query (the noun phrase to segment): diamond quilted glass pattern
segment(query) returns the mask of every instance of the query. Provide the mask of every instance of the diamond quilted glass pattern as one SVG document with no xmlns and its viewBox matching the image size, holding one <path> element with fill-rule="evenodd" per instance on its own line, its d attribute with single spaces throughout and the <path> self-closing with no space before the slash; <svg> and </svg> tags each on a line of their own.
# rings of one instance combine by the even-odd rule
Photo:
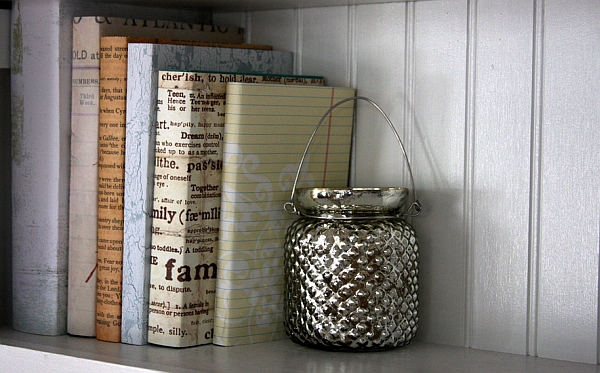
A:
<svg viewBox="0 0 600 373">
<path fill-rule="evenodd" d="M 386 349 L 402 346 L 410 342 L 418 328 L 418 264 L 419 260 L 418 241 L 413 227 L 401 218 L 353 220 L 319 219 L 304 217 L 295 221 L 287 230 L 285 248 L 285 278 L 284 321 L 288 335 L 297 343 L 325 349 L 362 351 Z"/>
</svg>

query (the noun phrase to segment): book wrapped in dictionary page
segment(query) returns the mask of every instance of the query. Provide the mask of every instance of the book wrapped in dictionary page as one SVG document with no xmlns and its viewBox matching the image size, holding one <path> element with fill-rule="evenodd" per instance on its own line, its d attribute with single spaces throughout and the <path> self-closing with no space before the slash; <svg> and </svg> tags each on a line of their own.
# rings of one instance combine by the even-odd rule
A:
<svg viewBox="0 0 600 373">
<path fill-rule="evenodd" d="M 158 70 L 197 70 L 236 73 L 248 73 L 291 74 L 293 70 L 293 56 L 291 52 L 268 50 L 261 46 L 244 44 L 216 47 L 178 42 L 175 44 L 130 43 L 128 47 L 126 133 L 125 162 L 124 223 L 123 253 L 122 318 L 121 338 L 122 342 L 132 344 L 146 344 L 148 337 L 148 298 L 150 278 L 150 255 L 154 176 L 156 116 L 157 114 Z"/>
<path fill-rule="evenodd" d="M 225 115 L 227 82 L 240 81 L 255 84 L 303 84 L 324 85 L 323 77 L 311 77 L 241 74 L 183 71 L 159 71 L 159 75 L 153 202 L 151 281 L 149 295 L 149 342 L 172 347 L 185 347 L 211 343 L 213 334 L 214 306 L 220 217 L 223 134 Z"/>
<path fill-rule="evenodd" d="M 355 95 L 355 88 L 328 87 L 257 85 L 229 82 L 227 89 L 226 119 L 223 156 L 221 215 L 219 234 L 218 265 L 215 306 L 214 343 L 223 346 L 257 343 L 284 338 L 283 309 L 284 280 L 283 275 L 283 250 L 286 230 L 295 217 L 283 211 L 284 204 L 289 201 L 291 190 L 302 154 L 318 122 L 330 107 L 341 100 Z M 322 125 L 311 146 L 298 182 L 298 187 L 346 187 L 348 183 L 354 105 L 352 101 L 335 109 Z"/>
</svg>

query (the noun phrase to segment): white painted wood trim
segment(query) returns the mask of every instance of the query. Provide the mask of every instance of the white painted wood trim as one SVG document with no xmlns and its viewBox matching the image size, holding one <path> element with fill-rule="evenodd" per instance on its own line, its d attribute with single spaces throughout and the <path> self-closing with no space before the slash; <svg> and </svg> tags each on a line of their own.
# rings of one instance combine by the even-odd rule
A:
<svg viewBox="0 0 600 373">
<path fill-rule="evenodd" d="M 138 346 L 98 341 L 94 339 L 64 336 L 56 337 L 44 337 L 25 335 L 0 329 L 0 365 L 12 373 L 46 372 L 51 373 L 103 373 L 108 371 L 130 373 L 160 372 L 247 373 L 281 372 L 294 373 L 319 372 L 390 372 L 413 373 L 419 372 L 442 373 L 481 373 L 482 369 L 487 373 L 509 372 L 514 373 L 597 373 L 597 365 L 575 363 L 479 350 L 416 342 L 389 351 L 365 353 L 340 353 L 318 350 L 297 345 L 289 340 L 282 340 L 243 346 L 225 347 L 209 345 L 180 349 L 166 348 L 158 346 Z"/>
</svg>

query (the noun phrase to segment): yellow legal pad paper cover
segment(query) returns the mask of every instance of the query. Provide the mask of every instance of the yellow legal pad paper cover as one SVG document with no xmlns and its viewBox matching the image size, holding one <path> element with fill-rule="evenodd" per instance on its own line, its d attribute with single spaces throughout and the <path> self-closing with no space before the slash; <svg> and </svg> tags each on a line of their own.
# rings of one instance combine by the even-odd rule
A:
<svg viewBox="0 0 600 373">
<path fill-rule="evenodd" d="M 283 311 L 284 271 L 283 267 L 284 245 L 286 229 L 296 217 L 285 212 L 282 207 L 288 201 L 301 157 L 316 125 L 329 108 L 341 100 L 355 95 L 354 88 L 332 87 L 262 85 L 241 83 L 228 83 L 223 156 L 221 215 L 217 264 L 218 268 L 216 291 L 214 333 L 213 343 L 225 346 L 263 342 L 284 338 Z M 312 142 L 301 172 L 297 187 L 347 187 L 354 109 L 354 101 L 349 101 L 332 111 L 324 121 Z"/>
</svg>

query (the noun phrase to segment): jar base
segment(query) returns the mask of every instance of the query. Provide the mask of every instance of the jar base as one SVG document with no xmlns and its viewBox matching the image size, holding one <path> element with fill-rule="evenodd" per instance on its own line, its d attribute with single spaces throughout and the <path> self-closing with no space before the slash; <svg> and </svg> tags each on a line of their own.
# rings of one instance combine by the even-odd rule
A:
<svg viewBox="0 0 600 373">
<path fill-rule="evenodd" d="M 398 348 L 409 345 L 411 341 L 410 340 L 399 343 L 394 345 L 380 346 L 358 346 L 354 347 L 340 343 L 315 343 L 303 340 L 294 336 L 288 335 L 294 344 L 295 343 L 302 346 L 324 351 L 337 352 L 358 352 L 356 353 L 365 352 L 379 352 L 392 350 Z"/>
</svg>

